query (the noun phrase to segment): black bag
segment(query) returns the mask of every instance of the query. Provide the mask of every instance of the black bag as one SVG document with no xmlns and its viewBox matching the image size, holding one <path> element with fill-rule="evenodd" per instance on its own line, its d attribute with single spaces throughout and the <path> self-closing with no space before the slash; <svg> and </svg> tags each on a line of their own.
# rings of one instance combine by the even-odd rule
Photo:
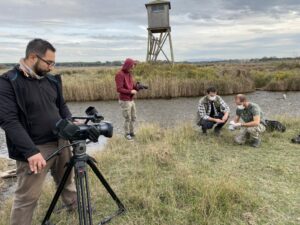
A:
<svg viewBox="0 0 300 225">
<path fill-rule="evenodd" d="M 285 126 L 281 123 L 279 121 L 271 120 L 265 120 L 266 128 L 267 130 L 271 132 L 275 131 L 284 132 L 286 131 L 286 126 Z"/>
</svg>

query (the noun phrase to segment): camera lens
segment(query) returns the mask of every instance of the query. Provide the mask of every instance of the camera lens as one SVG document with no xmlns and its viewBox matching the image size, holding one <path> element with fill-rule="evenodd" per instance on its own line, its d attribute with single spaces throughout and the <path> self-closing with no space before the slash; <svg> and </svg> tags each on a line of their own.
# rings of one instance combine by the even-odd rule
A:
<svg viewBox="0 0 300 225">
<path fill-rule="evenodd" d="M 97 125 L 97 127 L 100 132 L 100 134 L 106 137 L 110 137 L 109 138 L 113 136 L 113 127 L 110 123 L 106 122 L 102 122 L 101 124 Z"/>
</svg>

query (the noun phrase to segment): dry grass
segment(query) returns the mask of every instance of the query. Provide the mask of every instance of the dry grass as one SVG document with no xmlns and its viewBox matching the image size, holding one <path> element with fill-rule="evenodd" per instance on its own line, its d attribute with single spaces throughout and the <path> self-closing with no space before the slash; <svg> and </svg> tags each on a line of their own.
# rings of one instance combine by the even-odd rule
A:
<svg viewBox="0 0 300 225">
<path fill-rule="evenodd" d="M 164 98 L 202 96 L 208 86 L 216 86 L 222 95 L 251 92 L 258 88 L 271 91 L 300 91 L 300 70 L 297 65 L 287 64 L 243 64 L 245 65 L 230 64 L 206 66 L 188 65 L 183 64 L 172 67 L 168 65 L 158 65 L 142 64 L 138 65 L 135 71 L 135 79 L 145 84 L 149 85 L 150 89 L 139 93 L 138 98 Z M 63 76 L 65 88 L 64 86 L 65 99 L 72 101 L 110 100 L 118 98 L 115 88 L 114 76 L 118 69 L 100 69 L 92 68 L 94 69 L 66 70 L 61 70 L 62 74 L 68 74 Z"/>
<path fill-rule="evenodd" d="M 289 139 L 299 131 L 300 121 L 281 118 L 288 128 L 287 133 L 265 133 L 263 145 L 259 150 L 247 146 L 243 147 L 235 145 L 232 140 L 233 133 L 226 130 L 221 138 L 210 136 L 206 137 L 201 135 L 189 124 L 180 126 L 173 129 L 165 129 L 153 124 L 145 125 L 140 128 L 135 142 L 126 142 L 123 137 L 114 137 L 107 145 L 105 151 L 95 154 L 99 167 L 129 211 L 125 215 L 114 220 L 111 224 L 144 225 L 160 224 L 193 225 L 199 224 L 208 225 L 220 224 L 225 225 L 283 224 L 287 225 L 298 224 L 300 211 L 299 203 L 300 199 L 299 191 L 300 169 L 299 163 L 300 157 L 300 145 L 291 144 Z M 92 190 L 93 208 L 97 218 L 113 210 L 114 206 L 101 186 L 92 174 L 90 178 Z M 39 224 L 53 195 L 54 188 L 52 183 L 48 183 L 45 187 L 34 218 L 34 224 Z M 77 224 L 76 214 L 61 213 L 53 215 L 53 222 L 60 225 Z M 8 217 L 11 205 L 11 198 L 2 205 L 0 213 L 0 224 L 8 224 Z"/>
<path fill-rule="evenodd" d="M 208 86 L 216 86 L 222 95 L 251 92 L 257 88 L 272 91 L 300 91 L 300 63 L 291 61 L 293 62 L 263 63 L 249 64 L 231 64 L 197 65 L 177 64 L 173 67 L 169 65 L 154 65 L 142 63 L 137 66 L 135 70 L 135 79 L 145 84 L 149 85 L 150 89 L 146 91 L 142 91 L 138 94 L 138 98 L 164 98 L 202 96 Z M 93 67 L 91 68 L 58 68 L 53 72 L 63 74 L 64 88 L 64 94 L 67 101 L 86 101 L 109 100 L 117 99 L 118 96 L 116 92 L 114 77 L 119 68 L 99 67 Z"/>
<path fill-rule="evenodd" d="M 8 167 L 8 160 L 0 158 L 0 172 L 4 172 Z M 4 180 L 0 178 L 0 192 L 1 190 L 1 189 L 4 185 Z"/>
<path fill-rule="evenodd" d="M 176 65 L 172 67 L 168 65 L 158 65 L 140 64 L 135 71 L 135 79 L 149 86 L 149 90 L 141 92 L 138 96 L 140 98 L 163 98 L 186 97 L 199 96 L 204 94 L 207 87 L 214 85 L 218 88 L 220 94 L 232 94 L 242 92 L 250 92 L 255 90 L 254 83 L 247 75 L 247 71 L 235 70 L 234 69 L 223 71 L 213 67 L 200 67 L 193 65 Z M 67 70 L 63 69 L 57 71 L 63 74 L 64 86 L 64 94 L 66 99 L 70 101 L 83 101 L 106 100 L 117 99 L 114 77 L 118 69 L 93 69 Z"/>
</svg>

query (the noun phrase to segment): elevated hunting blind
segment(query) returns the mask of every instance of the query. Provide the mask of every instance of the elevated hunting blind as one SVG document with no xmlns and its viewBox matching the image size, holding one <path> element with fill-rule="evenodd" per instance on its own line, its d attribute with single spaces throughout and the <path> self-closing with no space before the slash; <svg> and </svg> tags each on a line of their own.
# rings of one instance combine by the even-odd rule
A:
<svg viewBox="0 0 300 225">
<path fill-rule="evenodd" d="M 169 1 L 156 0 L 148 3 L 145 5 L 147 9 L 148 15 L 148 40 L 147 55 L 146 62 L 156 62 L 160 53 L 164 55 L 168 62 L 174 63 L 174 57 L 172 43 L 171 34 L 171 30 L 169 16 L 169 12 L 171 8 L 171 5 Z M 163 47 L 167 40 L 169 41 L 170 48 L 171 60 L 164 51 Z"/>
</svg>

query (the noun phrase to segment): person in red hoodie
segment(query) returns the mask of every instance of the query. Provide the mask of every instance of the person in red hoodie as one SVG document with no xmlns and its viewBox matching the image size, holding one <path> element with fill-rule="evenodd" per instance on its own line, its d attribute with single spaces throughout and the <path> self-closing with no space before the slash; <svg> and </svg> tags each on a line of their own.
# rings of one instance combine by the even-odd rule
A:
<svg viewBox="0 0 300 225">
<path fill-rule="evenodd" d="M 119 103 L 122 110 L 123 117 L 125 118 L 124 128 L 125 132 L 125 135 L 126 139 L 131 140 L 133 139 L 135 135 L 134 130 L 134 123 L 136 120 L 136 108 L 134 100 L 134 96 L 137 94 L 138 90 L 136 83 L 134 82 L 133 75 L 133 70 L 137 62 L 132 59 L 128 58 L 127 58 L 124 63 L 121 70 L 116 74 L 115 79 L 117 91 L 119 94 Z"/>
</svg>

